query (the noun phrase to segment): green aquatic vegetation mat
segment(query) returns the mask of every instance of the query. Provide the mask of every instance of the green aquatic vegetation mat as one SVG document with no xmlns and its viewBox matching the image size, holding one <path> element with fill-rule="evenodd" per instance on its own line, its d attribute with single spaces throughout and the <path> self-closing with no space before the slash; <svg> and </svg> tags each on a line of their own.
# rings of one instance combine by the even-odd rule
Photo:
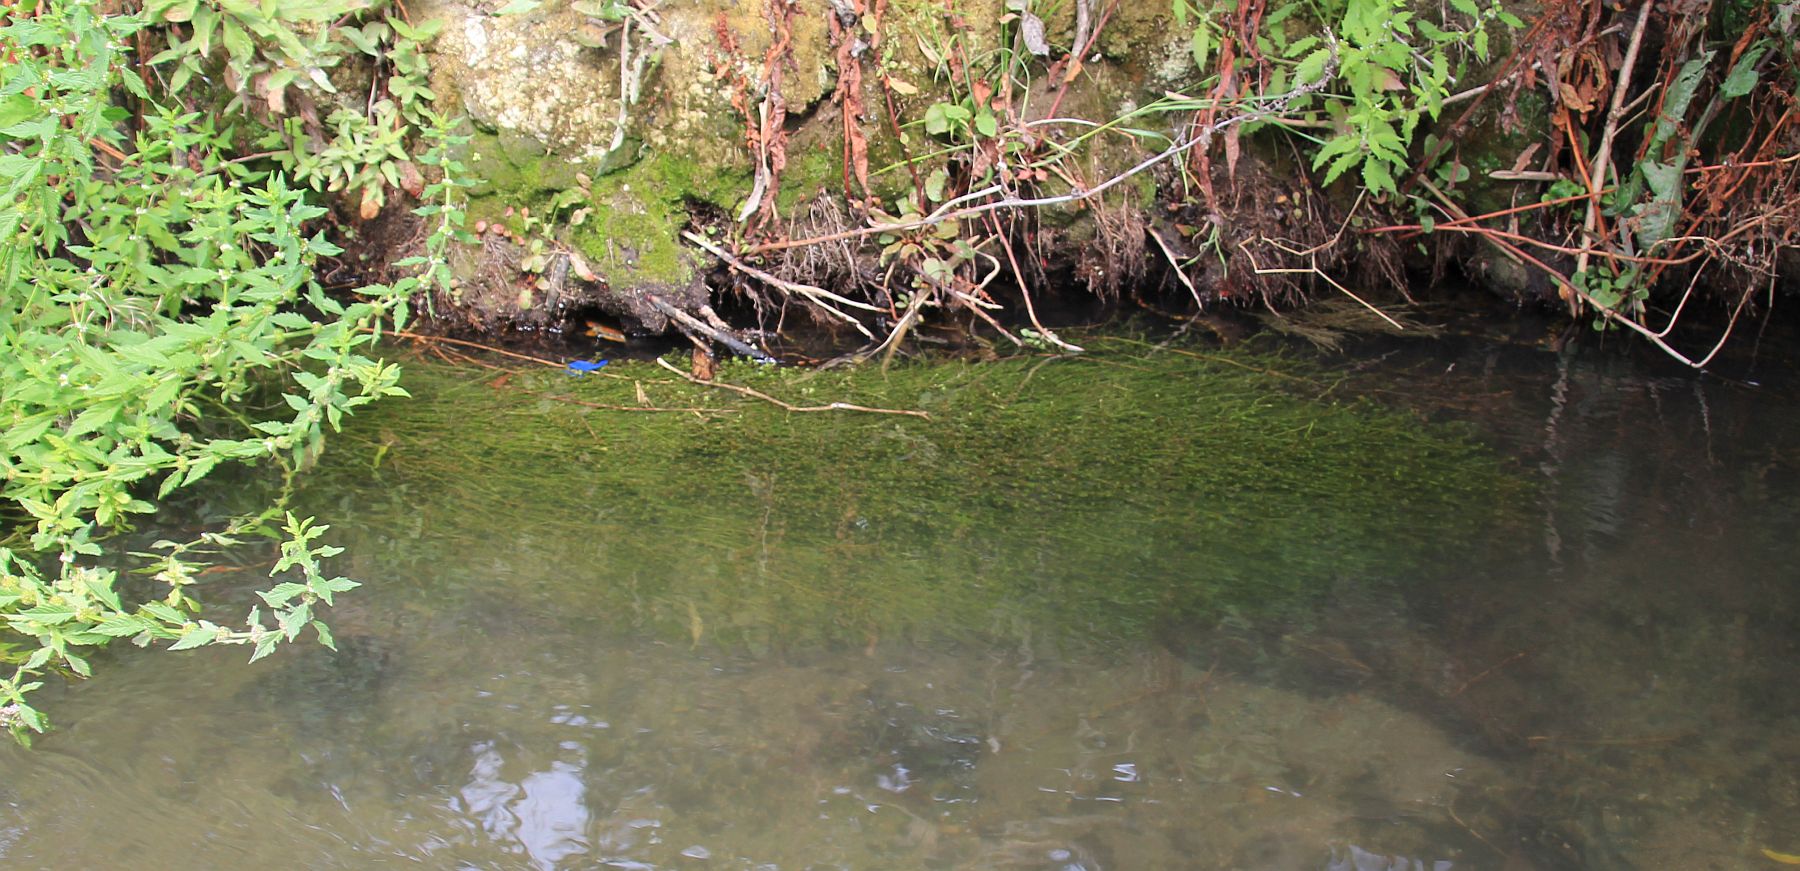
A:
<svg viewBox="0 0 1800 871">
<path fill-rule="evenodd" d="M 497 609 L 648 630 L 684 642 L 772 645 L 994 634 L 1069 643 L 1117 641 L 1181 621 L 1287 615 L 1345 584 L 1392 584 L 1450 564 L 1473 543 L 1518 520 L 1524 486 L 1465 432 L 1334 392 L 1330 373 L 1290 359 L 1101 342 L 1087 357 L 911 364 L 883 371 L 815 372 L 727 364 L 718 377 L 803 406 L 840 402 L 928 412 L 930 418 L 849 412 L 795 413 L 722 389 L 690 384 L 647 362 L 617 362 L 586 378 L 546 369 L 510 373 L 409 364 L 410 398 L 361 414 L 308 483 L 304 499 L 348 534 L 358 577 L 377 585 L 414 584 L 422 596 L 492 597 Z M 684 412 L 621 411 L 594 406 L 638 407 L 645 401 Z"/>
</svg>

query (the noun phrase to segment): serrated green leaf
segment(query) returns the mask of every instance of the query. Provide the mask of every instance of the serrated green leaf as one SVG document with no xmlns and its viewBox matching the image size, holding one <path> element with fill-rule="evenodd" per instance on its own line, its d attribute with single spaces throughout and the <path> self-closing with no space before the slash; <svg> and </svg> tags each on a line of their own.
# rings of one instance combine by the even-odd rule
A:
<svg viewBox="0 0 1800 871">
<path fill-rule="evenodd" d="M 19 612 L 13 617 L 51 625 L 59 625 L 73 619 L 77 612 L 75 608 L 65 605 L 43 604 L 27 610 Z"/>
<path fill-rule="evenodd" d="M 1331 56 L 1329 48 L 1318 48 L 1304 58 L 1296 67 L 1294 81 L 1298 84 L 1310 84 L 1316 82 L 1322 76 Z"/>
<path fill-rule="evenodd" d="M 168 649 L 172 651 L 186 650 L 212 643 L 217 637 L 219 633 L 218 627 L 210 626 L 198 626 L 183 633 Z"/>
<path fill-rule="evenodd" d="M 1390 172 L 1387 163 L 1379 159 L 1371 158 L 1364 161 L 1362 168 L 1362 174 L 1365 185 L 1371 192 L 1381 195 L 1394 193 L 1396 189 L 1395 181 Z"/>
<path fill-rule="evenodd" d="M 172 607 L 163 602 L 152 602 L 144 604 L 141 610 L 163 623 L 178 626 L 186 622 L 186 616 Z"/>
<path fill-rule="evenodd" d="M 91 632 L 111 637 L 128 637 L 150 629 L 153 625 L 148 621 L 136 616 L 125 614 L 116 614 L 109 617 L 91 628 Z"/>
<path fill-rule="evenodd" d="M 327 625 L 320 621 L 314 620 L 311 624 L 318 638 L 319 643 L 329 649 L 335 651 L 337 650 L 334 639 Z"/>
</svg>

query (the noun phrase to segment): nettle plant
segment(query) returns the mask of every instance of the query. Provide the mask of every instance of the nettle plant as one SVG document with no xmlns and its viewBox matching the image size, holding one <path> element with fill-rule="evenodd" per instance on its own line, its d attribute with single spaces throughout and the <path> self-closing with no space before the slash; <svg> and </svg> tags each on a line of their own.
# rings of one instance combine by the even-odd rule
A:
<svg viewBox="0 0 1800 871">
<path fill-rule="evenodd" d="M 424 177 L 405 148 L 427 124 L 433 99 L 423 43 L 436 34 L 436 23 L 413 26 L 393 4 L 372 0 L 146 0 L 143 13 L 152 43 L 164 47 L 148 60 L 172 94 L 196 85 L 223 103 L 224 112 L 244 114 L 268 127 L 256 144 L 285 169 L 317 191 L 356 190 L 364 219 L 377 215 L 394 189 L 420 196 Z M 359 82 L 365 70 L 373 88 L 367 95 L 340 94 L 332 72 L 349 70 Z"/>
<path fill-rule="evenodd" d="M 421 190 L 430 237 L 425 254 L 406 262 L 415 275 L 341 299 L 326 295 L 313 276 L 316 262 L 340 250 L 307 224 L 325 214 L 306 191 L 231 155 L 241 137 L 215 113 L 189 109 L 140 70 L 127 50 L 148 26 L 144 16 L 104 14 L 95 3 L 70 0 L 10 14 L 0 31 L 0 298 L 0 725 L 21 740 L 46 728 L 46 717 L 27 700 L 51 673 L 90 675 L 92 652 L 120 637 L 142 646 L 249 645 L 255 659 L 308 631 L 329 646 L 332 638 L 315 611 L 356 583 L 325 572 L 320 561 L 338 551 L 318 541 L 325 527 L 287 513 L 281 502 L 188 542 L 163 541 L 135 556 L 107 552 L 106 541 L 164 498 L 230 462 L 273 466 L 285 481 L 312 463 L 345 414 L 380 397 L 402 395 L 398 367 L 370 355 L 379 333 L 405 323 L 409 298 L 427 283 L 447 281 L 445 250 L 459 225 L 460 166 L 445 156 L 454 145 L 448 121 L 429 115 L 421 161 L 445 179 Z M 284 539 L 271 588 L 240 623 L 203 620 L 193 593 L 201 556 L 255 534 Z M 122 579 L 130 567 L 150 575 L 152 584 Z"/>
<path fill-rule="evenodd" d="M 1495 0 L 1483 9 L 1473 0 L 1451 0 L 1444 22 L 1436 23 L 1416 15 L 1405 0 L 1295 0 L 1268 10 L 1256 37 L 1258 55 L 1275 63 L 1266 93 L 1284 93 L 1292 83 L 1316 81 L 1336 54 L 1337 72 L 1332 88 L 1296 100 L 1290 109 L 1308 115 L 1300 120 L 1329 122 L 1331 135 L 1313 141 L 1312 168 L 1325 170 L 1324 183 L 1329 184 L 1354 169 L 1368 191 L 1377 196 L 1396 194 L 1396 179 L 1413 169 L 1408 152 L 1422 119 L 1436 119 L 1452 85 L 1466 73 L 1469 61 L 1486 62 L 1489 58 L 1490 29 L 1496 22 L 1514 30 L 1524 23 Z M 1179 27 L 1191 27 L 1194 60 L 1203 73 L 1224 32 L 1218 20 L 1227 6 L 1174 0 L 1173 13 Z M 1236 61 L 1247 66 L 1254 62 L 1241 52 Z"/>
</svg>

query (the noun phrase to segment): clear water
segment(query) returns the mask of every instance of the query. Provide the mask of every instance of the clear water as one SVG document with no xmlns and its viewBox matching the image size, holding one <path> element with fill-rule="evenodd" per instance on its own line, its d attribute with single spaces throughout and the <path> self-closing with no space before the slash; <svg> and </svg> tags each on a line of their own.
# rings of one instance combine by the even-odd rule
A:
<svg viewBox="0 0 1800 871">
<path fill-rule="evenodd" d="M 1696 378 L 1606 354 L 1447 341 L 1325 363 L 1354 374 L 1338 391 L 1368 390 L 1426 421 L 1465 421 L 1529 484 L 1519 512 L 1454 542 L 1411 540 L 1408 529 L 1441 533 L 1456 504 L 1479 515 L 1480 491 L 1437 503 L 1411 492 L 1354 513 L 1382 526 L 1358 527 L 1328 511 L 1232 515 L 1221 493 L 1184 490 L 1182 463 L 1233 454 L 1195 439 L 1171 445 L 1163 466 L 1140 455 L 1093 473 L 1128 485 L 1113 498 L 1091 488 L 1093 459 L 1063 463 L 1041 444 L 1027 461 L 1048 476 L 984 505 L 921 472 L 919 492 L 866 492 L 856 471 L 803 455 L 711 485 L 630 476 L 612 418 L 595 411 L 592 453 L 545 449 L 561 483 L 554 494 L 496 485 L 488 468 L 409 465 L 407 440 L 367 429 L 352 437 L 383 445 L 378 474 L 329 477 L 310 498 L 354 556 L 346 570 L 369 583 L 334 611 L 341 653 L 299 645 L 252 667 L 237 650 L 111 657 L 97 678 L 44 697 L 61 728 L 30 751 L 0 746 L 0 859 L 10 868 L 151 867 L 1281 869 L 1545 869 L 1774 868 L 1762 851 L 1800 852 L 1800 582 L 1800 420 L 1790 387 Z M 957 446 L 903 421 L 840 423 L 821 415 L 793 424 L 822 438 L 872 438 L 899 463 L 938 463 Z M 1281 578 L 1303 578 L 1306 592 L 1260 611 L 1221 592 L 1187 595 L 1218 578 L 1282 589 Z M 1384 536 L 1408 551 L 1388 578 L 1339 536 Z M 723 461 L 735 424 L 713 421 L 711 441 L 681 443 L 694 465 Z M 1071 442 L 1102 418 L 1089 401 L 1065 414 Z M 773 494 L 816 479 L 830 484 L 792 502 Z M 1072 595 L 1117 588 L 1118 601 Z M 974 457 L 1009 470 L 1020 458 Z M 1382 477 L 1358 477 L 1379 498 Z"/>
</svg>

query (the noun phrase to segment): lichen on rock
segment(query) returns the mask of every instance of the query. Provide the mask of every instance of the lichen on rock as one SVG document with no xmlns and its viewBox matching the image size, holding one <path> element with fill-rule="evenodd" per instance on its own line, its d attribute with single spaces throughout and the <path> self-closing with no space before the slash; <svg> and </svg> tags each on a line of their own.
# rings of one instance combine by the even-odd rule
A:
<svg viewBox="0 0 1800 871">
<path fill-rule="evenodd" d="M 565 8 L 510 16 L 493 16 L 462 2 L 436 0 L 420 5 L 418 14 L 445 20 L 433 52 L 434 83 L 441 94 L 454 95 L 474 125 L 488 132 L 528 137 L 566 157 L 597 162 L 605 157 L 617 129 L 619 81 L 617 66 L 604 63 L 598 52 L 568 38 L 586 17 Z"/>
</svg>

